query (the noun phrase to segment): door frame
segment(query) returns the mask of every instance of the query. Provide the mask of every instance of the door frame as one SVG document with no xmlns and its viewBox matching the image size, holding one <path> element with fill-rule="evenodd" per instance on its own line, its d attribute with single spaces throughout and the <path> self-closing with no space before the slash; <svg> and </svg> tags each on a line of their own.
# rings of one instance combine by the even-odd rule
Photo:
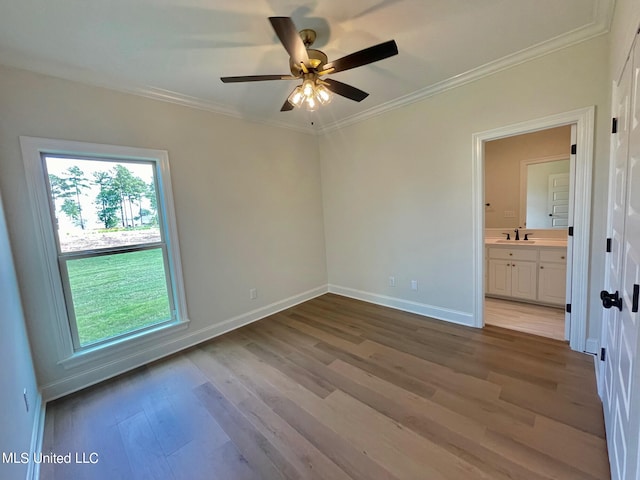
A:
<svg viewBox="0 0 640 480">
<path fill-rule="evenodd" d="M 475 283 L 473 326 L 480 328 L 484 327 L 484 216 L 484 143 L 489 141 L 572 124 L 576 125 L 577 143 L 575 170 L 573 226 L 574 234 L 571 240 L 573 248 L 571 273 L 572 279 L 571 291 L 566 293 L 571 300 L 571 321 L 569 335 L 569 343 L 572 350 L 585 351 L 587 332 L 587 307 L 589 271 L 589 252 L 592 178 L 594 139 L 595 106 L 584 108 L 505 126 L 472 134 L 472 153 L 474 177 L 472 182 L 473 210 L 472 236 L 473 240 L 473 276 Z"/>
</svg>

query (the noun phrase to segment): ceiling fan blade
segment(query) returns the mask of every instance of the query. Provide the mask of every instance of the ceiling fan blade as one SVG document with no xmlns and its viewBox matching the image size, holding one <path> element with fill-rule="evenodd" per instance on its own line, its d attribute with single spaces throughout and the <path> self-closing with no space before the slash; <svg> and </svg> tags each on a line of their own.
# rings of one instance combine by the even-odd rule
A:
<svg viewBox="0 0 640 480">
<path fill-rule="evenodd" d="M 324 66 L 324 70 L 334 69 L 333 73 L 342 71 L 369 64 L 398 54 L 397 46 L 394 40 L 391 40 L 362 50 L 361 50 L 351 54 L 329 63 Z"/>
<path fill-rule="evenodd" d="M 291 18 L 289 17 L 269 17 L 272 26 L 284 47 L 296 64 L 305 63 L 303 64 L 308 64 L 309 60 L 306 48 Z"/>
<path fill-rule="evenodd" d="M 261 75 L 245 76 L 241 76 L 221 77 L 221 81 L 224 83 L 253 82 L 254 81 L 282 80 L 294 80 L 298 78 L 291 75 L 286 75 Z"/>
<path fill-rule="evenodd" d="M 343 96 L 354 101 L 359 102 L 366 98 L 369 94 L 357 88 L 347 84 L 331 79 L 322 79 L 323 82 L 329 90 L 336 94 Z"/>
<path fill-rule="evenodd" d="M 281 112 L 290 111 L 294 109 L 294 107 L 287 99 L 284 103 L 280 110 Z"/>
</svg>

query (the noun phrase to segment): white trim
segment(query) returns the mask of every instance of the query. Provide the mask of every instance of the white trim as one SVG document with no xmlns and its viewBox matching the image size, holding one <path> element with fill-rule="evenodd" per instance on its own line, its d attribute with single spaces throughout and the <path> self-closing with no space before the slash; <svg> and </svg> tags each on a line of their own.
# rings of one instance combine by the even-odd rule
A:
<svg viewBox="0 0 640 480">
<path fill-rule="evenodd" d="M 33 461 L 34 458 L 36 458 L 36 454 L 42 451 L 45 424 L 46 404 L 43 400 L 41 393 L 38 391 L 34 408 L 34 422 L 32 428 L 29 457 L 30 461 L 28 463 L 26 478 L 28 480 L 37 480 L 40 475 L 40 464 Z"/>
<path fill-rule="evenodd" d="M 173 335 L 188 328 L 189 321 L 179 322 L 181 323 L 163 324 L 127 336 L 125 342 L 119 339 L 101 344 L 94 348 L 85 349 L 75 352 L 69 357 L 57 362 L 66 369 L 72 369 L 88 363 L 95 362 L 103 360 L 108 362 L 112 358 L 127 354 L 132 348 L 132 343 L 135 343 L 135 351 L 146 348 L 149 344 L 156 344 L 164 337 Z"/>
<path fill-rule="evenodd" d="M 158 199 L 161 206 L 162 221 L 167 237 L 166 242 L 172 272 L 171 279 L 177 321 L 169 325 L 174 326 L 189 323 L 182 275 L 182 271 L 169 168 L 168 152 L 161 150 L 100 144 L 43 138 L 21 136 L 20 141 L 34 221 L 36 228 L 40 233 L 36 240 L 40 247 L 37 252 L 44 268 L 48 285 L 41 293 L 48 304 L 52 306 L 52 316 L 57 334 L 55 338 L 58 363 L 68 363 L 75 366 L 86 361 L 77 361 L 80 357 L 91 360 L 97 356 L 94 352 L 87 352 L 86 356 L 78 354 L 74 349 L 64 298 L 62 282 L 57 261 L 58 255 L 54 233 L 51 227 L 51 216 L 44 169 L 41 157 L 42 153 L 87 156 L 100 156 L 113 159 L 153 161 L 157 168 Z M 122 355 L 127 351 L 136 351 L 144 346 L 144 335 L 132 336 L 120 341 L 117 349 L 105 347 L 105 357 Z"/>
<path fill-rule="evenodd" d="M 601 374 L 600 364 L 604 362 L 599 361 L 599 356 L 597 355 L 593 355 L 596 383 L 597 390 L 601 403 L 603 400 L 602 377 Z"/>
<path fill-rule="evenodd" d="M 572 267 L 572 277 L 573 281 L 571 294 L 572 304 L 570 345 L 573 350 L 585 351 L 587 324 L 587 312 L 591 199 L 595 107 L 592 106 L 576 110 L 473 134 L 472 139 L 473 174 L 472 197 L 474 202 L 472 231 L 473 239 L 473 276 L 475 283 L 473 326 L 480 327 L 484 326 L 483 311 L 484 285 L 484 181 L 484 142 L 564 125 L 577 124 L 577 145 L 574 198 L 576 207 L 574 214 L 574 236 L 570 238 L 573 243 L 573 258 L 583 261 L 574 261 Z"/>
<path fill-rule="evenodd" d="M 384 295 L 359 290 L 330 284 L 328 292 L 332 293 L 399 310 L 417 314 L 427 317 L 445 321 L 466 326 L 473 326 L 473 317 L 470 313 L 444 308 Z"/>
<path fill-rule="evenodd" d="M 11 55 L 5 52 L 1 60 L 7 65 L 39 73 L 125 93 L 206 111 L 248 121 L 296 131 L 309 134 L 324 134 L 372 118 L 388 111 L 402 107 L 529 61 L 608 33 L 614 9 L 615 0 L 598 0 L 594 8 L 593 21 L 574 30 L 537 44 L 465 72 L 459 74 L 388 102 L 357 113 L 343 119 L 313 129 L 305 120 L 297 124 L 281 122 L 276 119 L 256 119 L 248 118 L 237 109 L 220 105 L 203 98 L 191 96 L 155 87 L 137 85 L 106 75 L 55 63 L 45 63 Z"/>
<path fill-rule="evenodd" d="M 599 351 L 599 340 L 596 338 L 588 338 L 586 341 L 585 352 L 590 354 L 597 355 Z"/>
<path fill-rule="evenodd" d="M 141 366 L 211 339 L 223 334 L 259 320 L 324 294 L 328 292 L 326 284 L 225 320 L 217 324 L 208 326 L 199 330 L 188 332 L 178 337 L 172 337 L 163 342 L 155 342 L 143 349 L 134 351 L 127 355 L 121 355 L 110 361 L 104 362 L 92 368 L 45 385 L 41 387 L 42 394 L 45 400 L 50 401 Z"/>
<path fill-rule="evenodd" d="M 526 159 L 520 160 L 520 201 L 519 224 L 523 229 L 530 230 L 537 229 L 535 228 L 530 228 L 526 226 L 527 208 L 527 200 L 528 166 L 536 164 L 564 160 L 570 160 L 570 154 L 562 154 L 560 155 L 556 155 L 545 157 Z M 546 230 L 548 228 L 542 228 Z M 554 228 L 558 230 L 560 228 Z"/>
<path fill-rule="evenodd" d="M 585 26 L 499 59 L 418 90 L 414 92 L 321 127 L 317 132 L 324 134 L 374 117 L 395 109 L 411 104 L 472 82 L 529 61 L 608 33 L 613 12 L 614 2 L 599 0 L 596 8 L 595 21 Z"/>
<path fill-rule="evenodd" d="M 61 282 L 58 272 L 56 243 L 50 221 L 49 202 L 46 189 L 43 185 L 44 173 L 40 159 L 41 145 L 38 138 L 20 137 L 20 141 L 31 208 L 35 230 L 39 234 L 36 238 L 40 247 L 35 253 L 40 255 L 39 264 L 43 265 L 48 287 L 39 292 L 46 304 L 51 306 L 50 310 L 56 334 L 54 338 L 58 360 L 73 355 L 73 341 L 67 323 L 67 314 Z"/>
</svg>

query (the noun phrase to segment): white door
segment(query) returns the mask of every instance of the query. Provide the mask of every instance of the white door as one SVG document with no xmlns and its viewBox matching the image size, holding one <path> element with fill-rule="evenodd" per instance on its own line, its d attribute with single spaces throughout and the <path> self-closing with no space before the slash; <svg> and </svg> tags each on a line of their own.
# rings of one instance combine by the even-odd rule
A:
<svg viewBox="0 0 640 480">
<path fill-rule="evenodd" d="M 606 350 L 603 375 L 603 403 L 609 453 L 613 480 L 638 479 L 640 423 L 640 379 L 638 351 L 640 315 L 637 311 L 638 295 L 640 286 L 640 95 L 639 89 L 640 59 L 640 49 L 636 46 L 614 95 L 613 103 L 619 131 L 613 137 L 609 211 L 611 251 L 608 255 L 607 291 L 612 294 L 617 291 L 621 305 L 608 308 L 603 318 L 603 339 Z"/>
<path fill-rule="evenodd" d="M 569 173 L 549 174 L 548 181 L 548 188 L 547 209 L 551 222 L 551 228 L 558 227 L 568 227 L 569 200 L 570 190 Z"/>
</svg>

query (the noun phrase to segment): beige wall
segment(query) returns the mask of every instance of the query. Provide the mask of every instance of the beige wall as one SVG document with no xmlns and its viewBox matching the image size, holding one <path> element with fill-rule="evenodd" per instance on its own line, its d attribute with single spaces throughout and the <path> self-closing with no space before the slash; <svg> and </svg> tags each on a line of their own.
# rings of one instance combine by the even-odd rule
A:
<svg viewBox="0 0 640 480">
<path fill-rule="evenodd" d="M 33 427 L 40 417 L 38 388 L 28 340 L 17 282 L 1 198 L 0 200 L 0 303 L 2 310 L 0 321 L 0 361 L 4 367 L 0 370 L 0 451 L 6 454 L 12 452 L 30 452 Z M 3 464 L 0 468 L 3 478 L 25 478 L 27 474 L 28 464 Z M 23 399 L 23 389 L 26 389 L 30 407 L 28 413 Z"/>
<path fill-rule="evenodd" d="M 56 366 L 49 309 L 37 293 L 46 287 L 41 258 L 35 243 L 36 229 L 30 213 L 18 136 L 26 135 L 169 150 L 191 328 L 195 332 L 326 284 L 343 287 L 401 307 L 414 303 L 463 322 L 472 313 L 473 275 L 471 134 L 590 105 L 596 105 L 596 137 L 593 181 L 590 274 L 589 338 L 599 337 L 601 309 L 596 298 L 602 284 L 608 166 L 608 144 L 610 81 L 619 67 L 609 49 L 609 36 L 602 36 L 320 137 L 318 158 L 298 153 L 314 151 L 316 137 L 16 70 L 0 67 L 0 179 L 31 340 L 41 384 L 54 384 L 79 373 Z M 612 53 L 629 34 L 629 15 L 639 13 L 632 0 L 619 0 L 612 36 Z M 248 300 L 248 288 L 258 288 L 259 300 Z M 409 289 L 411 279 L 419 280 L 419 291 Z M 396 276 L 397 287 L 388 287 L 388 276 Z M 601 67 L 612 58 L 609 71 Z"/>
<path fill-rule="evenodd" d="M 114 372 L 98 362 L 67 370 L 57 364 L 51 308 L 43 301 L 40 293 L 47 287 L 41 254 L 36 244 L 37 231 L 31 214 L 19 141 L 21 135 L 169 150 L 169 156 L 190 325 L 187 339 L 176 334 L 175 343 L 163 349 L 179 347 L 210 334 L 212 326 L 327 284 L 319 165 L 316 156 L 299 153 L 316 151 L 317 139 L 313 136 L 222 116 L 207 112 L 16 70 L 0 67 L 0 185 L 3 191 L 10 235 L 13 241 L 16 266 L 25 304 L 25 311 L 40 383 L 57 391 L 60 382 L 96 368 L 94 379 Z M 258 288 L 258 300 L 249 300 L 249 288 Z"/>
<path fill-rule="evenodd" d="M 520 163 L 524 160 L 536 159 L 564 154 L 569 155 L 570 151 L 571 126 L 565 126 L 532 133 L 491 141 L 485 143 L 485 203 L 491 203 L 485 210 L 485 228 L 509 228 L 524 227 L 519 220 L 521 195 L 520 188 Z M 513 217 L 505 217 L 505 211 L 510 211 L 514 213 Z"/>
<path fill-rule="evenodd" d="M 329 283 L 384 303 L 412 307 L 429 306 L 443 316 L 459 318 L 472 315 L 474 291 L 472 221 L 473 217 L 472 176 L 472 134 L 591 105 L 596 105 L 596 134 L 592 212 L 592 241 L 590 297 L 597 297 L 603 272 L 602 249 L 604 237 L 608 155 L 609 89 L 606 69 L 608 37 L 602 36 L 501 72 L 329 134 L 320 143 Z M 589 337 L 599 337 L 600 309 L 589 315 Z M 388 287 L 387 280 L 391 274 L 397 278 L 397 287 Z M 419 291 L 410 290 L 411 279 L 419 280 Z"/>
</svg>

